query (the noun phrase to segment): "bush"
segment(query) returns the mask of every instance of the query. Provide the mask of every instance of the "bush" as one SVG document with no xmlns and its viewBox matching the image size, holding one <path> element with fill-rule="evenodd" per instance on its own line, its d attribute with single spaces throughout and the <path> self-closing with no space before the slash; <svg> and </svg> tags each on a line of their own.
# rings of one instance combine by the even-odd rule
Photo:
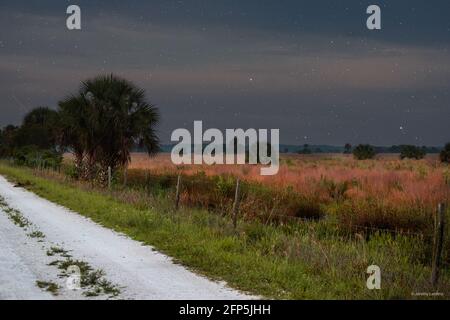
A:
<svg viewBox="0 0 450 320">
<path fill-rule="evenodd" d="M 412 159 L 416 159 L 418 160 L 424 158 L 424 157 L 426 154 L 425 150 L 421 148 L 411 145 L 404 145 L 406 146 L 402 146 L 401 149 L 400 159 L 402 159 L 402 160 L 406 158 Z"/>
<path fill-rule="evenodd" d="M 373 147 L 372 146 L 367 144 L 365 145 L 360 144 L 354 149 L 353 154 L 356 160 L 362 160 L 371 159 L 375 157 L 376 153 Z"/>
<path fill-rule="evenodd" d="M 440 158 L 441 162 L 446 163 L 450 163 L 450 143 L 447 143 L 444 148 L 444 150 L 442 150 L 440 154 Z"/>
<path fill-rule="evenodd" d="M 13 157 L 15 165 L 20 165 L 24 166 L 33 167 L 50 168 L 55 169 L 60 167 L 63 159 L 62 154 L 52 150 L 42 150 L 34 146 L 24 146 L 26 147 L 19 148 L 14 151 Z"/>
</svg>

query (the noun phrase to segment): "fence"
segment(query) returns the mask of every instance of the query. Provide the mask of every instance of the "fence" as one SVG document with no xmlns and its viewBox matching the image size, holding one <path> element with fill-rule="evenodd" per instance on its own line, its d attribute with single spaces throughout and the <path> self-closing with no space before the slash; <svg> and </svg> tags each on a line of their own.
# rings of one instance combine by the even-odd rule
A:
<svg viewBox="0 0 450 320">
<path fill-rule="evenodd" d="M 394 235 L 411 236 L 419 237 L 423 239 L 428 238 L 433 240 L 432 251 L 432 269 L 430 281 L 434 287 L 438 284 L 439 274 L 442 263 L 442 253 L 444 245 L 446 221 L 446 207 L 444 203 L 440 203 L 434 215 L 434 227 L 432 232 L 415 232 L 404 230 L 384 228 L 354 224 L 349 227 L 350 230 L 357 232 L 370 232 L 389 233 Z M 189 180 L 179 174 L 175 177 L 163 177 L 160 175 L 152 175 L 147 172 L 145 179 L 146 183 L 153 178 L 158 179 L 163 183 L 171 185 L 175 185 L 174 207 L 177 211 L 180 206 L 180 199 L 183 188 L 183 181 L 191 187 L 205 182 L 204 178 L 200 177 Z M 236 230 L 239 218 L 239 209 L 242 198 L 242 181 L 236 177 L 233 193 L 233 203 L 230 212 L 232 223 L 235 230 Z M 275 216 L 283 219 L 294 221 L 296 223 L 310 223 L 312 219 L 301 217 L 273 213 L 273 209 L 268 217 L 268 221 Z M 123 177 L 123 183 L 125 186 L 128 182 L 128 172 L 124 170 Z M 189 187 L 183 191 L 189 192 Z"/>
</svg>

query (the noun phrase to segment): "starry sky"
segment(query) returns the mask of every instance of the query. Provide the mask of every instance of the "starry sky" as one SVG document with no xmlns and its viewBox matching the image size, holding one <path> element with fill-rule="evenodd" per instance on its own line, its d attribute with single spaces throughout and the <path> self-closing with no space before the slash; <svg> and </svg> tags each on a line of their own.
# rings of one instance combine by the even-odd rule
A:
<svg viewBox="0 0 450 320">
<path fill-rule="evenodd" d="M 177 128 L 192 128 L 194 120 L 203 120 L 205 128 L 280 128 L 281 143 L 298 145 L 309 144 L 342 145 L 346 143 L 440 145 L 450 140 L 450 0 L 344 1 L 320 0 L 313 1 L 293 0 L 135 0 L 119 1 L 74 0 L 68 1 L 0 0 L 0 127 L 9 123 L 18 124 L 29 109 L 44 105 L 55 108 L 59 100 L 78 89 L 80 81 L 99 74 L 112 73 L 127 78 L 146 90 L 148 99 L 159 107 L 162 117 L 158 135 L 164 143 L 170 142 L 170 133 Z M 71 4 L 80 5 L 82 13 L 82 31 L 69 31 L 66 27 L 66 8 Z M 382 30 L 371 31 L 366 28 L 366 9 L 373 3 L 382 8 Z"/>
</svg>

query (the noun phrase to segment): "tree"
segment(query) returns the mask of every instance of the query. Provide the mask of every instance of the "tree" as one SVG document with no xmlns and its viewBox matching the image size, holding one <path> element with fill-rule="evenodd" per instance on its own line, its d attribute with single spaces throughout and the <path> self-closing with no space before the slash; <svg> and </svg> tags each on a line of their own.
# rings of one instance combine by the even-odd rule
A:
<svg viewBox="0 0 450 320">
<path fill-rule="evenodd" d="M 440 158 L 441 162 L 446 163 L 450 163 L 450 143 L 447 143 L 444 148 L 441 152 L 440 154 Z"/>
<path fill-rule="evenodd" d="M 17 132 L 19 128 L 17 126 L 9 125 L 2 130 L 1 129 L 0 140 L 0 156 L 5 157 L 10 157 L 13 155 L 14 151 L 14 142 Z"/>
<path fill-rule="evenodd" d="M 309 147 L 309 144 L 304 144 L 303 149 L 301 149 L 297 152 L 300 154 L 311 154 L 312 152 Z"/>
<path fill-rule="evenodd" d="M 374 149 L 371 145 L 367 144 L 360 144 L 353 150 L 353 154 L 356 160 L 362 160 L 371 159 L 375 157 L 376 153 Z"/>
<path fill-rule="evenodd" d="M 344 147 L 344 154 L 351 154 L 351 150 L 352 148 L 351 144 L 347 143 L 346 143 Z"/>
<path fill-rule="evenodd" d="M 19 148 L 27 146 L 33 146 L 42 150 L 56 150 L 57 147 L 59 122 L 59 117 L 57 112 L 47 107 L 37 107 L 25 115 L 21 126 L 16 133 L 14 140 L 14 145 Z"/>
<path fill-rule="evenodd" d="M 127 165 L 130 160 L 130 148 L 136 144 L 145 148 L 149 155 L 155 154 L 159 149 L 159 142 L 155 129 L 160 117 L 157 108 L 146 101 L 144 90 L 140 89 L 130 82 L 112 75 L 100 76 L 83 82 L 77 95 L 72 96 L 59 103 L 59 110 L 62 119 L 63 139 L 64 143 L 74 152 L 75 156 L 87 161 L 87 165 L 93 170 L 93 165 L 98 166 L 98 173 L 101 182 L 105 182 L 105 174 L 109 166 L 114 170 Z"/>
<path fill-rule="evenodd" d="M 406 159 L 404 158 L 414 159 L 418 160 L 423 158 L 426 154 L 425 150 L 426 149 L 411 145 L 402 145 L 401 148 L 400 159 Z"/>
</svg>

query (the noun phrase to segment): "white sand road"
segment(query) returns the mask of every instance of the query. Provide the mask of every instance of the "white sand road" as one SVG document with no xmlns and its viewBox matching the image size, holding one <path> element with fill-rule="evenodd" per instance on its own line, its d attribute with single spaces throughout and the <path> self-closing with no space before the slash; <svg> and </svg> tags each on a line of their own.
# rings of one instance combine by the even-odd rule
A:
<svg viewBox="0 0 450 320">
<path fill-rule="evenodd" d="M 61 270 L 50 263 L 58 259 L 65 259 L 47 255 L 47 251 L 54 246 L 67 250 L 74 259 L 87 262 L 92 268 L 103 270 L 105 279 L 120 287 L 120 293 L 115 299 L 220 299 L 231 300 L 256 298 L 229 288 L 223 283 L 214 282 L 196 274 L 179 265 L 173 263 L 170 258 L 126 236 L 103 227 L 76 213 L 39 197 L 32 193 L 16 187 L 0 175 L 0 195 L 9 208 L 15 209 L 33 224 L 34 230 L 39 230 L 46 237 L 38 238 L 29 236 L 30 232 L 13 223 L 4 207 L 0 214 L 0 299 L 107 299 L 107 295 L 92 297 L 85 297 L 86 290 L 70 290 L 66 284 L 67 278 L 60 276 Z M 36 281 L 53 282 L 59 286 L 58 294 L 54 295 L 38 287 Z"/>
</svg>

